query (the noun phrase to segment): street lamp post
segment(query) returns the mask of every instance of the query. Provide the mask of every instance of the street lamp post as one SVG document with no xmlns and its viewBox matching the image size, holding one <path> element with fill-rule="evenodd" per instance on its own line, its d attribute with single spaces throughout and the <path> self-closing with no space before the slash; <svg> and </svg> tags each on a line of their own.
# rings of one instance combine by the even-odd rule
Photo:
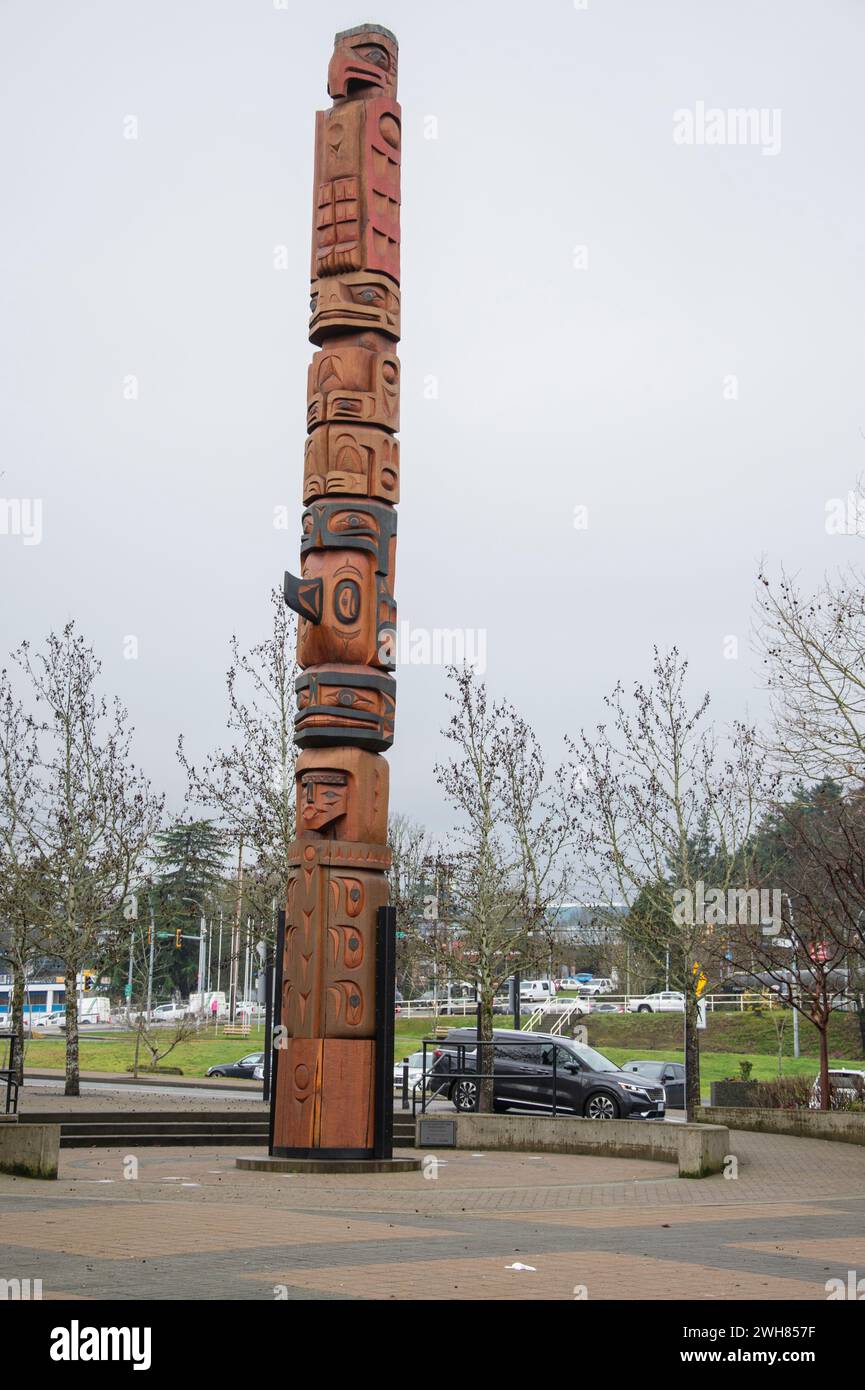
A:
<svg viewBox="0 0 865 1390">
<path fill-rule="evenodd" d="M 793 1052 L 794 1058 L 798 1059 L 800 1055 L 799 1020 L 799 1010 L 798 1006 L 799 994 L 798 963 L 795 942 L 795 931 L 791 896 L 785 893 L 790 915 L 791 939 L 791 946 L 794 952 L 793 959 L 795 985 L 793 1013 Z"/>
</svg>

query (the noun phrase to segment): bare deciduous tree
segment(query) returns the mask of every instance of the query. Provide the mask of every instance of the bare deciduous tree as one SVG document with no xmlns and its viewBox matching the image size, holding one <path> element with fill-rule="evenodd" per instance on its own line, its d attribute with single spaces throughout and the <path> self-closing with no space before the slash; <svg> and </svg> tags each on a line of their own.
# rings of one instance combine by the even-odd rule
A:
<svg viewBox="0 0 865 1390">
<path fill-rule="evenodd" d="M 102 665 L 71 622 L 59 634 L 50 633 L 41 652 L 24 643 L 14 655 L 39 713 L 45 716 L 38 730 L 38 761 L 33 771 L 33 791 L 21 839 L 39 870 L 39 893 L 30 895 L 28 904 L 40 924 L 47 951 L 63 963 L 66 986 L 66 1095 L 79 1095 L 79 1046 L 77 980 L 84 967 L 108 964 L 126 938 L 120 907 L 139 873 L 162 814 L 162 803 L 131 759 L 131 730 L 125 708 L 96 693 Z"/>
<path fill-rule="evenodd" d="M 566 895 L 569 819 L 564 797 L 564 768 L 549 777 L 540 744 L 525 720 L 506 702 L 490 702 L 485 686 L 469 668 L 450 668 L 452 717 L 442 733 L 455 750 L 450 760 L 436 767 L 436 777 L 458 817 L 458 825 L 444 852 L 451 869 L 451 889 L 457 917 L 444 934 L 449 952 L 457 951 L 460 971 L 477 989 L 479 1041 L 492 1040 L 494 995 L 512 974 L 538 958 L 540 941 L 547 942 L 554 926 L 554 914 Z M 480 1084 L 479 1109 L 492 1108 L 492 1079 Z M 491 1049 L 478 1048 L 483 1071 L 491 1072 Z"/>
<path fill-rule="evenodd" d="M 0 958 L 8 964 L 12 979 L 10 1007 L 11 1023 L 17 1038 L 17 1067 L 19 1084 L 23 1076 L 24 1026 L 24 1008 L 27 979 L 42 949 L 41 913 L 36 905 L 40 897 L 42 878 L 28 829 L 35 813 L 36 775 L 39 759 L 38 728 L 14 694 L 6 669 L 0 672 Z"/>
<path fill-rule="evenodd" d="M 391 813 L 388 824 L 388 842 L 392 855 L 392 863 L 388 875 L 390 904 L 395 908 L 397 937 L 396 948 L 396 969 L 398 982 L 405 993 L 413 993 L 419 982 L 419 975 L 429 951 L 426 937 L 428 923 L 424 916 L 424 899 L 430 888 L 430 877 L 427 865 L 430 851 L 429 839 L 423 826 L 400 813 Z"/>
<path fill-rule="evenodd" d="M 862 787 L 865 782 L 865 577 L 852 567 L 842 576 L 825 579 L 812 594 L 802 592 L 794 579 L 783 573 L 774 586 L 765 573 L 760 573 L 757 587 L 755 637 L 762 658 L 771 699 L 774 728 L 772 750 L 780 770 L 796 780 L 818 781 L 830 776 L 846 787 Z"/>
<path fill-rule="evenodd" d="M 611 720 L 570 744 L 573 756 L 571 786 L 583 878 L 594 901 L 607 904 L 611 919 L 627 904 L 629 934 L 647 951 L 660 971 L 669 965 L 671 980 L 685 995 L 684 1041 L 687 1077 L 686 1098 L 689 1119 L 700 1102 L 698 1018 L 698 981 L 713 948 L 713 923 L 700 920 L 700 912 L 678 912 L 675 894 L 686 895 L 696 904 L 700 881 L 724 896 L 733 884 L 748 885 L 751 836 L 771 781 L 753 729 L 736 724 L 723 752 L 707 719 L 709 695 L 690 705 L 685 692 L 687 665 L 675 648 L 664 656 L 655 650 L 651 685 L 636 684 L 629 699 L 620 683 L 606 700 Z"/>
<path fill-rule="evenodd" d="M 295 834 L 295 801 L 294 770 L 297 753 L 292 739 L 296 706 L 295 618 L 276 589 L 271 596 L 273 622 L 269 637 L 242 653 L 236 635 L 231 640 L 231 662 L 225 678 L 228 692 L 227 746 L 208 755 L 199 768 L 189 759 L 182 735 L 178 742 L 178 756 L 190 782 L 187 801 L 200 803 L 214 813 L 223 829 L 237 846 L 237 897 L 231 952 L 231 1015 L 233 1019 L 244 887 L 245 850 L 253 855 L 255 872 L 251 880 L 262 915 L 269 912 L 271 902 L 284 903 L 288 876 L 288 851 Z"/>
</svg>

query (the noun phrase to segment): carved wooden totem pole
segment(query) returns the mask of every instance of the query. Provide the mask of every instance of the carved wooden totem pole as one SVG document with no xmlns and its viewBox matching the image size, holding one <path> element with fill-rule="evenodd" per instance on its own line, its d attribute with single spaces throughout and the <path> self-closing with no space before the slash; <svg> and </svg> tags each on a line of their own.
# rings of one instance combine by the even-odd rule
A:
<svg viewBox="0 0 865 1390">
<path fill-rule="evenodd" d="M 388 765 L 382 757 L 394 735 L 396 610 L 394 598 L 397 504 L 399 493 L 399 363 L 395 347 L 400 335 L 400 181 L 401 111 L 396 99 L 398 42 L 388 30 L 366 25 L 337 35 L 327 78 L 332 108 L 316 115 L 310 339 L 317 348 L 309 368 L 300 576 L 285 575 L 285 601 L 299 616 L 296 745 L 297 836 L 291 849 L 281 987 L 281 1023 L 288 1037 L 276 1055 L 271 1150 L 275 1155 L 313 1158 L 388 1157 L 390 1141 L 384 1116 L 392 1095 L 392 981 L 393 922 L 387 910 Z"/>
</svg>

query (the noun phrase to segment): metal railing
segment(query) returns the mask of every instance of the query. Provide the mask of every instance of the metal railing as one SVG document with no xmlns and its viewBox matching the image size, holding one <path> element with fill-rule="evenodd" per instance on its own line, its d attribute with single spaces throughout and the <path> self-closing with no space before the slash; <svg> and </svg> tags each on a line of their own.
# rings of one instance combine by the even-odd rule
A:
<svg viewBox="0 0 865 1390">
<path fill-rule="evenodd" d="M 5 1106 L 5 1114 L 17 1114 L 19 1085 L 17 1077 L 16 1054 L 18 1039 L 17 1035 L 14 1031 L 4 1032 L 0 1033 L 0 1045 L 8 1042 L 8 1052 L 7 1065 L 0 1069 L 0 1084 L 5 1080 L 6 1085 Z"/>
<path fill-rule="evenodd" d="M 534 1006 L 521 1022 L 521 1031 L 532 1032 L 538 1030 L 544 1018 L 552 1014 L 559 1015 L 548 1031 L 558 1036 L 577 1017 L 590 1017 L 598 1013 L 598 1004 L 612 1004 L 621 1007 L 624 1012 L 637 1012 L 631 1005 L 647 999 L 649 1011 L 657 1013 L 682 1013 L 682 1008 L 662 1008 L 650 1002 L 655 995 L 633 994 L 610 994 L 571 997 L 558 994 Z M 399 1001 L 399 1019 L 447 1017 L 474 1017 L 477 1011 L 477 1000 L 442 997 L 435 1009 L 431 1001 Z M 704 996 L 708 1012 L 724 1011 L 739 1012 L 757 1008 L 784 1008 L 786 1003 L 775 991 L 768 990 L 759 992 L 719 993 Z M 511 1014 L 500 1002 L 496 1007 L 496 1014 Z"/>
</svg>

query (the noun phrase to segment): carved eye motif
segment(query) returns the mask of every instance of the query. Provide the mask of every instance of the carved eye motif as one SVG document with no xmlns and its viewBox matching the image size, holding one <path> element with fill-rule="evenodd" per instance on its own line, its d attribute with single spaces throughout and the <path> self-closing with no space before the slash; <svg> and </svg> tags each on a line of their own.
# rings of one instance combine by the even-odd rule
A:
<svg viewBox="0 0 865 1390">
<path fill-rule="evenodd" d="M 316 295 L 310 299 L 310 309 L 312 313 L 315 313 L 318 303 L 318 296 Z"/>
<path fill-rule="evenodd" d="M 332 534 L 374 536 L 378 534 L 378 529 L 375 519 L 369 514 L 362 513 L 358 511 L 342 511 L 333 515 L 330 520 L 330 530 Z"/>
<path fill-rule="evenodd" d="M 380 303 L 380 298 L 379 294 L 374 288 L 367 288 L 360 291 L 358 295 L 358 301 L 369 304 Z"/>
<path fill-rule="evenodd" d="M 375 65 L 386 69 L 388 66 L 388 53 L 383 49 L 376 46 L 372 46 L 360 51 L 362 56 Z"/>
<path fill-rule="evenodd" d="M 342 580 L 336 587 L 333 600 L 334 614 L 338 622 L 346 625 L 354 623 L 357 619 L 361 606 L 361 593 L 359 585 L 353 580 Z"/>
</svg>

